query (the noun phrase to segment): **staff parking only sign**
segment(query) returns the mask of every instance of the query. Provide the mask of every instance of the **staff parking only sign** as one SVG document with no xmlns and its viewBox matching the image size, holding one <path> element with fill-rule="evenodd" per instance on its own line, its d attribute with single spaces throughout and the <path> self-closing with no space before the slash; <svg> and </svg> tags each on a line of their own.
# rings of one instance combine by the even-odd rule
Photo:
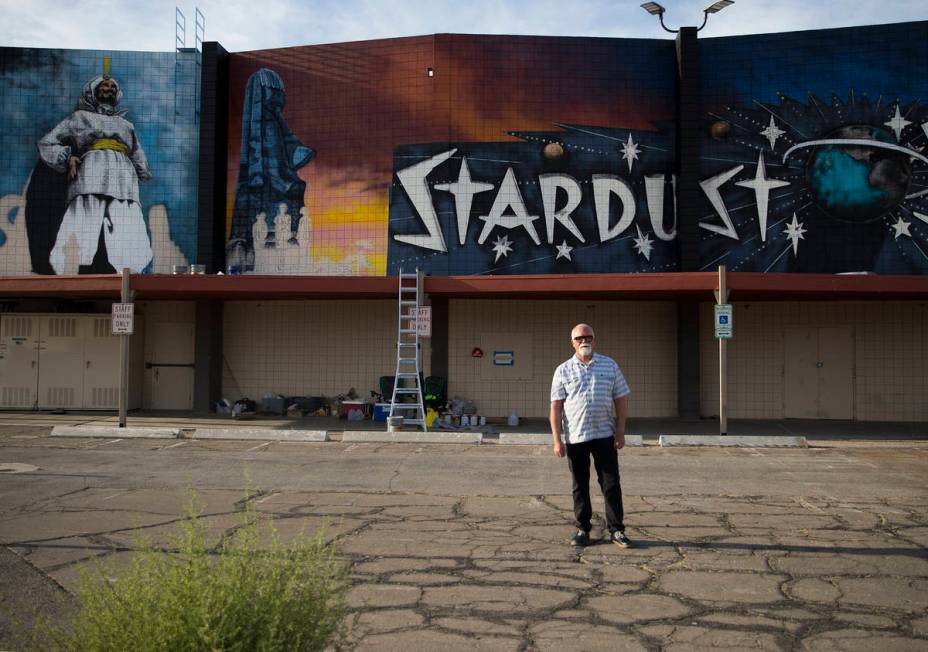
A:
<svg viewBox="0 0 928 652">
<path fill-rule="evenodd" d="M 114 303 L 112 306 L 112 335 L 129 335 L 133 334 L 134 317 L 134 303 Z"/>
</svg>

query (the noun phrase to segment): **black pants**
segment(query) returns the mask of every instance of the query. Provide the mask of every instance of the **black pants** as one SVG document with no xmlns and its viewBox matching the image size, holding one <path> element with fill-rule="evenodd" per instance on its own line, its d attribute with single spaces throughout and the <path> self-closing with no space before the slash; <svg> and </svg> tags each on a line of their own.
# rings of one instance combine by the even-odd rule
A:
<svg viewBox="0 0 928 652">
<path fill-rule="evenodd" d="M 572 478 L 572 487 L 574 507 L 577 528 L 589 532 L 591 528 L 592 507 L 589 489 L 590 467 L 590 457 L 592 456 L 598 480 L 605 502 L 607 528 L 610 534 L 616 531 L 624 531 L 624 518 L 617 453 L 614 447 L 614 440 L 612 436 L 575 444 L 566 444 L 567 455 Z"/>
</svg>

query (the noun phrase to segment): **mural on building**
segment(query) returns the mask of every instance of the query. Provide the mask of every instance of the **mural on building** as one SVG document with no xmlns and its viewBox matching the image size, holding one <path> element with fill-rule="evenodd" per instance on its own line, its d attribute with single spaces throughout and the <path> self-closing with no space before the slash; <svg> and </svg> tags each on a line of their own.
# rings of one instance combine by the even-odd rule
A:
<svg viewBox="0 0 928 652">
<path fill-rule="evenodd" d="M 258 273 L 390 275 L 400 266 L 418 266 L 434 274 L 635 271 L 677 269 L 673 195 L 674 126 L 674 46 L 672 41 L 445 35 L 303 47 L 233 54 L 230 61 L 230 124 L 227 219 L 227 262 Z M 261 112 L 288 126 L 292 141 L 276 136 L 277 147 L 249 145 L 257 112 L 253 108 L 257 88 L 274 88 L 276 107 Z M 285 176 L 258 201 L 249 174 L 250 154 L 261 151 L 261 166 L 290 165 Z M 303 144 L 318 153 L 313 160 L 301 155 Z"/>
<path fill-rule="evenodd" d="M 708 95 L 719 94 L 725 80 L 736 90 L 729 104 L 707 108 L 700 184 L 706 204 L 700 212 L 701 266 L 706 271 L 724 263 L 730 271 L 833 273 L 928 274 L 928 106 L 922 100 L 928 91 L 926 24 L 915 24 L 748 38 L 712 41 L 703 72 Z M 783 91 L 757 96 L 757 91 L 775 79 L 778 87 L 801 89 L 803 100 Z M 789 66 L 781 54 L 786 40 L 800 66 Z M 845 91 L 819 95 L 823 82 Z M 748 61 L 730 62 L 734 50 L 743 51 Z M 727 76 L 728 68 L 741 68 L 752 74 Z"/>
<path fill-rule="evenodd" d="M 67 180 L 67 206 L 62 215 L 56 211 L 44 214 L 35 210 L 26 210 L 27 230 L 35 235 L 29 239 L 35 243 L 31 250 L 34 268 L 49 264 L 56 274 L 66 273 L 65 250 L 75 251 L 79 266 L 90 267 L 99 251 L 108 265 L 115 270 L 127 268 L 138 274 L 151 262 L 152 252 L 139 201 L 139 182 L 152 178 L 143 149 L 132 123 L 125 118 L 127 111 L 117 109 L 123 94 L 117 81 L 109 75 L 109 59 L 105 58 L 103 74 L 86 83 L 75 111 L 39 140 L 38 147 L 42 162 Z M 58 227 L 48 261 L 36 255 L 42 233 L 53 233 L 55 223 Z"/>
<path fill-rule="evenodd" d="M 234 203 L 231 232 L 226 249 L 226 264 L 242 271 L 287 272 L 294 273 L 305 272 L 305 254 L 309 247 L 308 215 L 304 202 L 306 184 L 297 173 L 315 157 L 315 150 L 303 144 L 288 126 L 283 114 L 286 101 L 284 84 L 280 76 L 272 70 L 263 67 L 249 77 L 246 87 L 243 109 L 239 172 Z"/>
<path fill-rule="evenodd" d="M 0 94 L 7 109 L 0 117 L 0 127 L 5 143 L 5 166 L 0 178 L 0 275 L 110 273 L 127 266 L 134 272 L 169 272 L 171 264 L 185 264 L 194 258 L 196 246 L 197 70 L 194 52 L 162 54 L 125 52 L 108 55 L 99 52 L 2 48 L 0 52 Z"/>
<path fill-rule="evenodd" d="M 674 191 L 672 127 L 654 131 L 634 131 L 604 127 L 562 124 L 557 132 L 509 132 L 522 143 L 471 143 L 405 146 L 397 149 L 394 158 L 396 182 L 391 195 L 389 273 L 417 268 L 431 274 L 520 274 L 669 271 L 678 269 Z"/>
</svg>

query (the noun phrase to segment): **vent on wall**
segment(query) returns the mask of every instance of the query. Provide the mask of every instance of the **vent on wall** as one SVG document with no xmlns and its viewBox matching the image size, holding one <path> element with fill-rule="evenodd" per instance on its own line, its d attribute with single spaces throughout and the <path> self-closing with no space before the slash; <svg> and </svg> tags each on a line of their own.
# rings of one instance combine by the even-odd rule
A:
<svg viewBox="0 0 928 652">
<path fill-rule="evenodd" d="M 118 406 L 119 396 L 119 387 L 96 387 L 92 388 L 91 401 L 92 403 L 90 407 L 113 407 Z"/>
<path fill-rule="evenodd" d="M 32 392 L 33 388 L 27 387 L 3 387 L 0 393 L 0 404 L 4 407 L 32 407 L 34 402 L 33 396 Z"/>
<path fill-rule="evenodd" d="M 99 318 L 94 320 L 93 336 L 98 338 L 101 337 L 112 337 L 111 318 Z"/>
<path fill-rule="evenodd" d="M 32 334 L 32 318 L 28 317 L 4 317 L 3 322 L 3 337 L 30 337 Z"/>
<path fill-rule="evenodd" d="M 48 336 L 53 337 L 75 337 L 77 329 L 77 320 L 74 318 L 49 318 L 48 323 Z"/>
<path fill-rule="evenodd" d="M 49 387 L 47 391 L 47 405 L 51 407 L 75 407 L 75 392 L 74 387 Z"/>
</svg>

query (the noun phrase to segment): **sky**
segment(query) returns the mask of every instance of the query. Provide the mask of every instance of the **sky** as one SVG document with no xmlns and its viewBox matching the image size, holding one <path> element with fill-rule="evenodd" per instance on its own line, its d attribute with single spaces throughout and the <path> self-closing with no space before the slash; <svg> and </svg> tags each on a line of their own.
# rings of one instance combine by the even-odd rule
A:
<svg viewBox="0 0 928 652">
<path fill-rule="evenodd" d="M 648 15 L 636 0 L 469 0 L 269 0 L 149 0 L 145 2 L 123 0 L 0 0 L 0 46 L 170 51 L 175 48 L 175 6 L 185 15 L 187 48 L 194 45 L 195 7 L 205 16 L 205 40 L 220 42 L 230 52 L 439 33 L 546 35 L 641 38 L 673 38 L 661 29 L 656 17 Z M 789 31 L 928 20 L 928 4 L 921 0 L 736 0 L 735 4 L 710 17 L 700 37 Z M 711 0 L 663 0 L 666 24 L 671 28 L 702 23 L 703 9 Z"/>
</svg>

